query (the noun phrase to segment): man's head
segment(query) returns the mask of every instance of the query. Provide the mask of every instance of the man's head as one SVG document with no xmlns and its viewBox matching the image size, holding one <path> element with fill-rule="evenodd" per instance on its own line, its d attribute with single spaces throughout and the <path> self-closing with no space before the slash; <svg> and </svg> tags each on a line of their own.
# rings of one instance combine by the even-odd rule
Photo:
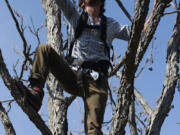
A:
<svg viewBox="0 0 180 135">
<path fill-rule="evenodd" d="M 86 7 L 84 6 L 94 6 L 99 4 L 101 7 L 101 13 L 102 15 L 105 11 L 104 7 L 105 3 L 105 0 L 79 0 L 79 7 L 84 8 Z"/>
</svg>

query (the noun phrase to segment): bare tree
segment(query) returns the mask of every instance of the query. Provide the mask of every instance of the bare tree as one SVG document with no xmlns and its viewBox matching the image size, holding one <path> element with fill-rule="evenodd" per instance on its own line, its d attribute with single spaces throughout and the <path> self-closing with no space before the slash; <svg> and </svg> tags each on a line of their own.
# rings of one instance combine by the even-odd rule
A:
<svg viewBox="0 0 180 135">
<path fill-rule="evenodd" d="M 109 73 L 109 77 L 116 75 L 121 79 L 117 94 L 117 99 L 116 104 L 114 101 L 111 92 L 109 92 L 111 101 L 115 106 L 112 119 L 110 122 L 111 126 L 109 133 L 111 135 L 124 135 L 127 122 L 129 123 L 131 135 L 138 135 L 137 121 L 139 121 L 143 124 L 145 133 L 147 135 L 159 135 L 164 121 L 169 111 L 171 110 L 173 98 L 179 77 L 179 59 L 180 52 L 179 48 L 180 36 L 180 1 L 178 6 L 176 3 L 177 10 L 170 13 L 164 13 L 165 10 L 169 5 L 170 0 L 157 0 L 157 3 L 150 18 L 148 28 L 143 32 L 144 24 L 148 13 L 150 0 L 135 0 L 134 17 L 132 18 L 131 16 L 123 5 L 121 1 L 116 0 L 117 3 L 131 22 L 132 22 L 131 35 L 125 54 Z M 9 90 L 13 98 L 22 109 L 22 110 L 37 127 L 43 135 L 67 135 L 68 133 L 67 111 L 69 106 L 76 97 L 75 96 L 65 97 L 62 89 L 59 83 L 52 74 L 49 74 L 47 83 L 48 97 L 49 125 L 48 127 L 41 116 L 32 109 L 26 101 L 26 91 L 23 82 L 23 77 L 26 66 L 32 64 L 32 59 L 31 46 L 28 44 L 24 35 L 24 29 L 23 24 L 18 22 L 16 16 L 20 17 L 22 22 L 22 18 L 18 13 L 13 11 L 8 1 L 9 0 L 5 0 L 7 6 L 16 25 L 19 34 L 23 42 L 24 51 L 23 52 L 24 59 L 21 70 L 20 75 L 13 78 L 10 74 L 3 59 L 1 49 L 0 52 L 0 75 L 4 82 L 4 84 Z M 139 91 L 134 86 L 135 74 L 138 68 L 159 24 L 160 20 L 163 16 L 172 13 L 176 13 L 177 17 L 172 36 L 169 40 L 167 50 L 167 55 L 166 74 L 161 95 L 155 108 L 152 108 L 143 97 Z M 57 4 L 54 0 L 41 0 L 46 17 L 46 22 L 47 44 L 51 45 L 56 50 L 59 55 L 63 55 L 63 43 L 61 28 L 61 12 Z M 15 135 L 16 133 L 14 128 L 8 116 L 8 112 L 4 108 L 1 101 L 0 104 L 0 117 L 7 135 Z M 137 100 L 143 107 L 149 119 L 146 125 L 143 123 L 136 113 L 135 100 Z M 40 42 L 38 33 L 30 29 L 30 30 L 37 38 L 39 44 Z M 123 67 L 122 71 L 119 69 Z"/>
</svg>

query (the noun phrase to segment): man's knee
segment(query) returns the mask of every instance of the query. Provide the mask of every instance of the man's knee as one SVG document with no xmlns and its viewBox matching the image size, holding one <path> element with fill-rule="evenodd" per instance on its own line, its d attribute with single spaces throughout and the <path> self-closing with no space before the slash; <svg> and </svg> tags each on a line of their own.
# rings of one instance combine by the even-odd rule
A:
<svg viewBox="0 0 180 135">
<path fill-rule="evenodd" d="M 45 52 L 51 50 L 52 49 L 50 45 L 46 44 L 41 44 L 37 47 L 37 51 L 41 52 Z"/>
</svg>

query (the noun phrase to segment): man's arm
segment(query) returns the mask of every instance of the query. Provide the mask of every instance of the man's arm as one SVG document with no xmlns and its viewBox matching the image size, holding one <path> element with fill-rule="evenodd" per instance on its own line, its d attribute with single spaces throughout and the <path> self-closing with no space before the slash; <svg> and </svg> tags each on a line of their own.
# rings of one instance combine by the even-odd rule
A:
<svg viewBox="0 0 180 135">
<path fill-rule="evenodd" d="M 110 33 L 112 33 L 113 38 L 116 38 L 128 41 L 130 38 L 130 36 L 131 26 L 126 25 L 122 25 L 118 23 L 118 22 L 113 19 L 111 19 L 110 29 L 109 27 L 110 31 Z"/>
<path fill-rule="evenodd" d="M 58 5 L 68 21 L 71 23 L 71 22 L 75 21 L 75 19 L 79 18 L 80 15 L 79 14 L 76 5 L 75 7 L 75 3 L 74 5 L 71 0 L 55 0 Z"/>
</svg>

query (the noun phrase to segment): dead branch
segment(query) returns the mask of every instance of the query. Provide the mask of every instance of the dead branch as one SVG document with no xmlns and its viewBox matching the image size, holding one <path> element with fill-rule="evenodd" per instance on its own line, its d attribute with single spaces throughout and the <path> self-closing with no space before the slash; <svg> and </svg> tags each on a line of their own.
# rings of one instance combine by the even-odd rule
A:
<svg viewBox="0 0 180 135">
<path fill-rule="evenodd" d="M 29 60 L 31 64 L 32 63 L 32 59 L 28 56 L 28 50 L 30 49 L 27 48 L 28 46 L 26 39 L 24 35 L 24 30 L 23 32 L 24 29 L 22 25 L 20 26 L 17 20 L 11 7 L 8 1 L 9 0 L 5 0 L 7 6 L 9 10 L 14 21 L 16 25 L 17 30 L 20 35 L 21 38 L 23 42 L 24 49 L 23 53 L 26 58 L 27 60 L 28 58 L 28 62 Z"/>
<path fill-rule="evenodd" d="M 144 129 L 146 129 L 146 125 L 145 124 L 140 118 L 137 114 L 136 116 L 137 120 L 143 125 Z"/>
<path fill-rule="evenodd" d="M 7 135 L 16 135 L 16 133 L 12 124 L 7 113 L 1 103 L 0 101 L 0 118 L 4 127 L 6 134 Z"/>
<path fill-rule="evenodd" d="M 9 0 L 5 0 L 7 6 L 14 21 L 16 25 L 17 30 L 23 42 L 23 50 L 24 48 L 23 52 L 25 59 L 23 62 L 19 78 L 18 77 L 19 82 L 22 78 L 24 73 L 24 70 L 26 66 L 28 61 L 31 63 L 29 64 L 32 64 L 32 60 L 29 54 L 30 54 L 31 46 L 28 46 L 26 39 L 24 35 L 25 26 L 24 28 L 23 25 L 23 17 L 16 12 L 15 13 L 17 16 L 21 18 L 21 26 L 15 16 L 13 11 L 8 1 Z"/>
<path fill-rule="evenodd" d="M 135 87 L 134 90 L 134 94 L 137 99 L 144 109 L 149 116 L 151 115 L 153 110 L 152 109 L 148 104 L 140 93 Z"/>
<path fill-rule="evenodd" d="M 133 21 L 133 19 L 124 6 L 120 0 L 116 0 L 117 3 L 127 17 L 132 23 Z"/>
<path fill-rule="evenodd" d="M 144 64 L 141 68 L 139 72 L 137 73 L 135 77 L 138 78 L 142 72 L 145 68 L 148 63 L 150 63 L 150 67 L 148 68 L 150 72 L 151 71 L 153 70 L 152 66 L 153 62 L 153 57 L 154 43 L 153 42 L 156 38 L 155 37 L 153 41 L 152 41 L 152 45 L 151 49 L 150 54 L 146 60 Z"/>
<path fill-rule="evenodd" d="M 34 23 L 32 17 L 29 19 L 31 19 L 31 23 L 32 27 L 28 26 L 28 27 L 30 31 L 36 38 L 38 42 L 38 45 L 41 43 L 39 35 L 39 31 L 44 27 L 45 27 L 46 23 L 44 22 L 37 28 L 35 28 Z"/>
</svg>

